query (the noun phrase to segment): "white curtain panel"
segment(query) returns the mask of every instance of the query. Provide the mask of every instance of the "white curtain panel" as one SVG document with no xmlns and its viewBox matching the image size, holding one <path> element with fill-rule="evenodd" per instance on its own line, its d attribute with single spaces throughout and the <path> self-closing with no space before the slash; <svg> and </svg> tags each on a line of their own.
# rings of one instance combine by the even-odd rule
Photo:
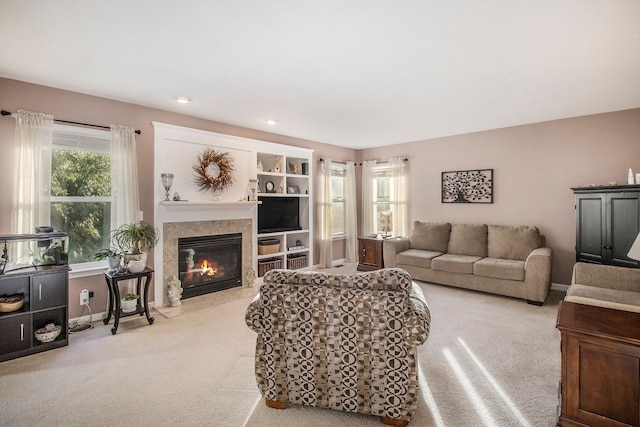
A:
<svg viewBox="0 0 640 427">
<path fill-rule="evenodd" d="M 136 145 L 134 129 L 131 127 L 119 125 L 111 125 L 111 168 L 112 200 L 115 200 L 111 204 L 111 222 L 112 230 L 124 224 L 134 223 L 138 221 L 138 216 L 140 209 L 139 198 Z"/>
<path fill-rule="evenodd" d="M 320 221 L 320 268 L 328 268 L 332 266 L 332 199 L 331 176 L 331 165 L 332 163 L 330 159 L 325 159 L 321 164 L 321 198 Z"/>
<path fill-rule="evenodd" d="M 35 227 L 50 225 L 51 168 L 51 163 L 54 117 L 51 115 L 23 110 L 19 110 L 11 115 L 16 119 L 15 146 L 15 168 L 13 185 L 12 216 L 11 227 L 12 233 L 25 234 L 35 233 Z"/>
<path fill-rule="evenodd" d="M 391 192 L 393 216 L 393 234 L 396 236 L 407 236 L 407 210 L 407 202 L 406 198 L 407 194 L 407 185 L 405 175 L 405 161 L 401 158 L 394 158 L 389 161 L 392 179 L 391 181 L 392 185 Z"/>
<path fill-rule="evenodd" d="M 377 164 L 378 163 L 374 160 L 363 162 L 362 189 L 362 206 L 363 210 L 362 215 L 362 235 L 366 236 L 372 233 L 376 232 L 376 222 L 374 204 L 374 188 Z"/>
<path fill-rule="evenodd" d="M 357 262 L 357 233 L 358 235 L 357 222 L 356 183 L 355 168 L 355 162 L 346 162 L 345 189 L 346 194 L 344 195 L 346 200 L 345 213 L 345 232 L 346 236 L 345 249 L 345 262 Z"/>
</svg>

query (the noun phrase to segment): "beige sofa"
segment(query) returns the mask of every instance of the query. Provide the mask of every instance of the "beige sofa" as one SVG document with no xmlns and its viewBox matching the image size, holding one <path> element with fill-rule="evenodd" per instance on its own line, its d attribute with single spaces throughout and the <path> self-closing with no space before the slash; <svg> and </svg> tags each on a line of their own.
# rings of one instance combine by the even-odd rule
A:
<svg viewBox="0 0 640 427">
<path fill-rule="evenodd" d="M 565 300 L 570 302 L 597 306 L 640 313 L 640 269 L 596 264 L 576 263 L 573 270 L 572 281 L 566 295 Z"/>
<path fill-rule="evenodd" d="M 471 224 L 429 223 L 415 221 L 410 237 L 400 237 L 385 240 L 383 247 L 384 267 L 397 267 L 406 270 L 414 279 L 525 299 L 531 304 L 543 305 L 550 286 L 552 249 L 545 247 L 545 240 L 536 227 L 530 226 L 513 227 L 496 225 Z"/>
</svg>

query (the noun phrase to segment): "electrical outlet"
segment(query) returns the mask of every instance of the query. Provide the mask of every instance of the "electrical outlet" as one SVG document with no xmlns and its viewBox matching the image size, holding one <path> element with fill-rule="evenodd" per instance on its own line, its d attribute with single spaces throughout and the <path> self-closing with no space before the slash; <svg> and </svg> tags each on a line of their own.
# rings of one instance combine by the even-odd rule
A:
<svg viewBox="0 0 640 427">
<path fill-rule="evenodd" d="M 89 296 L 89 292 L 87 289 L 83 289 L 80 294 L 80 305 L 88 305 L 90 297 Z"/>
</svg>

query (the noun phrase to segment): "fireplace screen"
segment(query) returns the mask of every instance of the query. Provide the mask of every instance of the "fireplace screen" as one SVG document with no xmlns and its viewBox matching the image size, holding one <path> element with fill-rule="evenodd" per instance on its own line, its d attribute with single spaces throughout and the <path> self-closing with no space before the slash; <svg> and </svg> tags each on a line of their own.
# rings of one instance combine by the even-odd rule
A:
<svg viewBox="0 0 640 427">
<path fill-rule="evenodd" d="M 234 287 L 242 286 L 242 233 L 194 237 L 178 239 L 179 269 L 179 279 L 182 283 L 183 291 L 182 297 L 187 298 Z"/>
</svg>

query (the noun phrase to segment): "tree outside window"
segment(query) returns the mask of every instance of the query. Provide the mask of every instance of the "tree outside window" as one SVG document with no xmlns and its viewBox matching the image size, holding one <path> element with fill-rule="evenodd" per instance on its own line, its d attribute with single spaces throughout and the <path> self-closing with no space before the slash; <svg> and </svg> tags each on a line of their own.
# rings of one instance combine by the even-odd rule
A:
<svg viewBox="0 0 640 427">
<path fill-rule="evenodd" d="M 57 230 L 66 231 L 69 235 L 69 262 L 73 264 L 93 262 L 92 255 L 109 245 L 109 235 L 111 227 L 110 210 L 111 205 L 110 146 L 110 133 L 64 126 L 54 129 L 52 157 L 51 210 L 51 225 Z"/>
</svg>

